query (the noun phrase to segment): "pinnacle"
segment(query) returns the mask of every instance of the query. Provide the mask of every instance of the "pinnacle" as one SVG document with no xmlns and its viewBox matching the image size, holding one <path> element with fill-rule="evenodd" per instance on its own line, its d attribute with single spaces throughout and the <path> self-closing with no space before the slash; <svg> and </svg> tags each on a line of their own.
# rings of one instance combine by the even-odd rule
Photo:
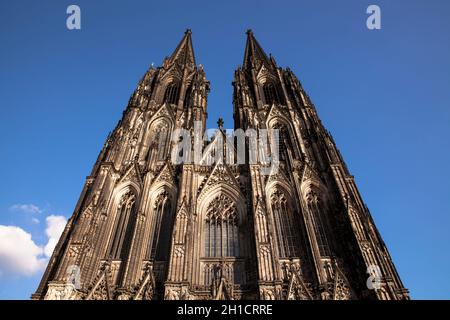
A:
<svg viewBox="0 0 450 320">
<path fill-rule="evenodd" d="M 222 129 L 224 124 L 223 118 L 219 118 L 217 122 L 219 128 Z"/>
</svg>

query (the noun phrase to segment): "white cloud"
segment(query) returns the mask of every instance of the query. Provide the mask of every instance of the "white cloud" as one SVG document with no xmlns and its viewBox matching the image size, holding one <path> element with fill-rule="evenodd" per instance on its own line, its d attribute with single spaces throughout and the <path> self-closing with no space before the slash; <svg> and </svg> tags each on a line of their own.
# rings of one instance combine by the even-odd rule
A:
<svg viewBox="0 0 450 320">
<path fill-rule="evenodd" d="M 19 227 L 15 226 L 10 226 L 0 225 L 0 276 L 7 274 L 13 274 L 30 276 L 44 269 L 65 227 L 67 221 L 64 216 L 51 215 L 46 218 L 47 227 L 45 231 L 48 238 L 47 244 L 43 246 L 37 245 L 32 239 L 31 234 Z"/>
<path fill-rule="evenodd" d="M 10 207 L 11 212 L 12 211 L 16 211 L 31 214 L 38 214 L 42 212 L 42 209 L 41 209 L 37 206 L 33 204 L 15 204 Z"/>
<path fill-rule="evenodd" d="M 43 250 L 40 246 L 36 245 L 31 238 L 31 234 L 16 226 L 8 226 L 0 225 L 0 275 L 13 273 L 16 274 L 20 274 L 29 276 L 43 269 L 46 263 L 46 259 L 42 257 Z"/>
<path fill-rule="evenodd" d="M 36 218 L 33 217 L 32 220 L 33 223 L 38 224 L 40 223 L 40 220 Z"/>
<path fill-rule="evenodd" d="M 50 215 L 46 219 L 47 224 L 46 233 L 48 237 L 48 242 L 44 248 L 44 252 L 47 257 L 51 257 L 54 249 L 66 225 L 67 221 L 65 217 L 63 216 Z"/>
</svg>

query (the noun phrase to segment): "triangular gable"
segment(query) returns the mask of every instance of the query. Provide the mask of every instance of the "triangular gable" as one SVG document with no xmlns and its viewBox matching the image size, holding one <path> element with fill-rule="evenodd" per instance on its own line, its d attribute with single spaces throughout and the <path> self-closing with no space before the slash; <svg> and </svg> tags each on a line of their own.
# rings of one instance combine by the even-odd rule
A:
<svg viewBox="0 0 450 320">
<path fill-rule="evenodd" d="M 168 67 L 164 73 L 161 77 L 161 80 L 163 80 L 166 78 L 170 78 L 181 79 L 183 76 L 182 70 L 180 65 L 176 64 L 173 64 L 169 66 Z"/>
<path fill-rule="evenodd" d="M 306 165 L 304 167 L 302 178 L 302 182 L 304 182 L 310 180 L 318 182 L 321 182 L 321 180 L 315 169 L 311 167 L 307 162 Z"/>
<path fill-rule="evenodd" d="M 137 163 L 133 162 L 129 167 L 119 181 L 119 183 L 127 182 L 128 181 L 137 183 L 141 187 L 143 183 L 142 178 L 142 173 L 141 175 L 140 169 Z"/>
<path fill-rule="evenodd" d="M 289 300 L 300 300 L 298 299 L 304 300 L 306 299 L 313 300 L 313 296 L 304 282 L 302 278 L 298 273 L 299 272 L 292 272 L 290 277 L 289 282 L 286 299 Z"/>
<path fill-rule="evenodd" d="M 176 181 L 174 180 L 175 174 L 171 165 L 169 161 L 166 161 L 166 163 L 158 174 L 154 179 L 152 183 L 153 184 L 157 182 L 166 182 L 176 185 Z"/>
<path fill-rule="evenodd" d="M 94 285 L 88 294 L 85 300 L 112 300 L 112 294 L 110 286 L 109 265 L 105 264 L 100 270 Z"/>
<path fill-rule="evenodd" d="M 333 300 L 348 300 L 352 299 L 353 296 L 351 288 L 347 279 L 343 272 L 340 269 L 336 263 L 335 265 L 333 295 Z"/>
<path fill-rule="evenodd" d="M 172 111 L 165 102 L 152 116 L 150 120 L 151 123 L 154 119 L 160 118 L 158 117 L 165 117 L 171 119 L 171 120 L 173 123 L 175 118 Z"/>
<path fill-rule="evenodd" d="M 232 293 L 229 292 L 229 289 L 225 279 L 223 278 L 221 278 L 220 282 L 215 295 L 214 299 L 217 300 L 232 300 L 233 298 Z"/>
<path fill-rule="evenodd" d="M 199 192 L 199 196 L 207 190 L 211 188 L 216 185 L 225 183 L 233 187 L 240 192 L 240 186 L 227 164 L 217 163 L 209 176 L 205 180 L 200 187 Z"/>
<path fill-rule="evenodd" d="M 291 179 L 285 174 L 284 170 L 282 170 L 279 168 L 277 168 L 277 172 L 273 174 L 272 173 L 271 171 L 269 175 L 266 175 L 266 185 L 272 182 L 282 181 L 289 185 L 291 184 Z"/>
<path fill-rule="evenodd" d="M 258 72 L 256 77 L 258 80 L 262 79 L 266 79 L 268 78 L 273 80 L 277 79 L 275 77 L 266 66 L 266 65 L 263 64 L 260 68 Z"/>
<path fill-rule="evenodd" d="M 152 300 L 155 289 L 155 281 L 153 272 L 153 268 L 150 266 L 148 266 L 145 271 L 140 284 L 138 285 L 138 289 L 135 294 L 133 299 L 136 300 Z"/>
<path fill-rule="evenodd" d="M 287 114 L 286 111 L 277 104 L 272 104 L 270 107 L 269 111 L 266 115 L 266 121 L 276 117 L 282 118 L 285 122 L 285 123 L 289 123 L 289 119 Z"/>
<path fill-rule="evenodd" d="M 188 212 L 189 212 L 187 204 L 184 198 L 178 208 L 176 215 L 177 218 L 183 218 L 188 216 Z"/>
</svg>

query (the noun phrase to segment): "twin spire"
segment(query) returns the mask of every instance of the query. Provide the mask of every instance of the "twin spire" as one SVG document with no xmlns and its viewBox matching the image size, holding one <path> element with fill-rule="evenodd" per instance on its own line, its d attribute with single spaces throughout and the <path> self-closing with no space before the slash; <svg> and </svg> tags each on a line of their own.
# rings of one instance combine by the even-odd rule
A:
<svg viewBox="0 0 450 320">
<path fill-rule="evenodd" d="M 243 68 L 248 69 L 253 67 L 257 67 L 263 64 L 269 67 L 272 65 L 270 59 L 264 51 L 258 42 L 255 38 L 253 33 L 250 29 L 246 31 L 247 36 L 247 40 L 245 50 Z M 169 64 L 177 63 L 182 66 L 186 66 L 186 65 L 195 67 L 196 65 L 194 52 L 192 42 L 192 33 L 191 29 L 187 29 L 182 39 L 172 54 L 168 59 Z"/>
</svg>

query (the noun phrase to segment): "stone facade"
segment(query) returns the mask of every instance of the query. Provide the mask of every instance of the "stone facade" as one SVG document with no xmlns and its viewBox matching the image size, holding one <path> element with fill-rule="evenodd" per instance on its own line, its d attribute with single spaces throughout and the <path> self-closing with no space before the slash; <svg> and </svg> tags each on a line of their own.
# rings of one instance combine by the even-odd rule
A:
<svg viewBox="0 0 450 320">
<path fill-rule="evenodd" d="M 260 174 L 265 165 L 262 160 L 255 163 L 235 164 L 226 161 L 174 164 L 170 156 L 175 143 L 171 138 L 173 130 L 181 128 L 192 130 L 196 120 L 205 130 L 209 85 L 202 66 L 196 63 L 189 29 L 172 55 L 165 59 L 162 66 L 149 69 L 139 83 L 114 131 L 109 135 L 85 184 L 78 202 L 55 250 L 33 299 L 340 299 L 409 299 L 408 291 L 404 288 L 383 241 L 329 132 L 323 127 L 312 102 L 291 70 L 278 67 L 273 57 L 268 57 L 258 43 L 252 32 L 248 30 L 244 62 L 235 72 L 233 84 L 234 127 L 244 129 L 279 129 L 279 166 L 278 173 L 267 175 Z M 377 270 L 376 277 L 369 278 L 368 270 Z M 204 143 L 204 150 L 215 141 Z"/>
</svg>

